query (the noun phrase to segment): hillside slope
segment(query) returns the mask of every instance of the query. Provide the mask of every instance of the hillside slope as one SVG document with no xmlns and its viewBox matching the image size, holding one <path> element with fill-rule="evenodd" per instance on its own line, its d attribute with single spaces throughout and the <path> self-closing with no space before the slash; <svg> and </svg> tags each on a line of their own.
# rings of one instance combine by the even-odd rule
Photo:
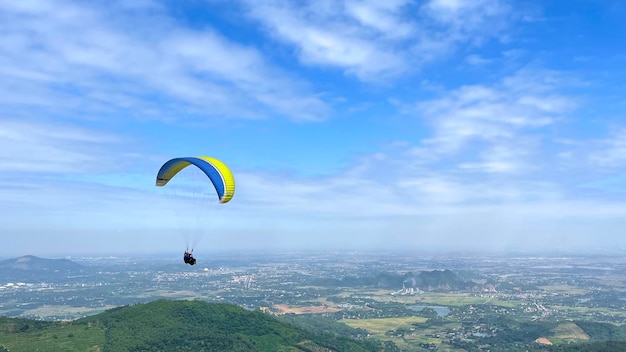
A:
<svg viewBox="0 0 626 352">
<path fill-rule="evenodd" d="M 196 301 L 178 301 L 161 300 L 148 303 L 116 308 L 94 316 L 66 323 L 54 322 L 44 322 L 22 319 L 0 318 L 0 345 L 13 352 L 43 350 L 86 351 L 312 351 L 384 351 L 383 345 L 376 341 L 358 341 L 331 335 L 316 335 L 288 324 L 280 322 L 265 313 L 247 311 L 237 306 Z"/>
</svg>

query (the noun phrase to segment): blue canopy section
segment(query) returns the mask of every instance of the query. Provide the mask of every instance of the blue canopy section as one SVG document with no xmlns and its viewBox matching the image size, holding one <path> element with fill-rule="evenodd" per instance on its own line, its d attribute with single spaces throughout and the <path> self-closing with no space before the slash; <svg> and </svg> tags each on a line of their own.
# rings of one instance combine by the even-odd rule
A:
<svg viewBox="0 0 626 352">
<path fill-rule="evenodd" d="M 218 168 L 211 163 L 203 159 L 196 157 L 182 157 L 178 158 L 175 158 L 168 161 L 161 167 L 157 175 L 156 186 L 165 186 L 179 171 L 192 164 L 196 166 L 206 174 L 214 186 L 220 200 L 224 197 L 226 186 L 223 178 Z"/>
</svg>

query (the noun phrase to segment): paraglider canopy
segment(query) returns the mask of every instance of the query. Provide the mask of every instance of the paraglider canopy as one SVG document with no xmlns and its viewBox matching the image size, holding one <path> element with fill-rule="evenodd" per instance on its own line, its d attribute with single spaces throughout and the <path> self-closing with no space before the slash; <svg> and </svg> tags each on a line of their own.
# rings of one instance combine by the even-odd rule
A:
<svg viewBox="0 0 626 352">
<path fill-rule="evenodd" d="M 160 187 L 166 185 L 176 174 L 189 165 L 194 165 L 204 172 L 211 181 L 216 191 L 220 203 L 227 203 L 232 199 L 235 189 L 235 182 L 231 171 L 224 163 L 217 159 L 205 156 L 199 156 L 197 157 L 185 157 L 175 158 L 168 161 L 162 166 L 157 175 L 156 182 L 156 186 Z"/>
</svg>

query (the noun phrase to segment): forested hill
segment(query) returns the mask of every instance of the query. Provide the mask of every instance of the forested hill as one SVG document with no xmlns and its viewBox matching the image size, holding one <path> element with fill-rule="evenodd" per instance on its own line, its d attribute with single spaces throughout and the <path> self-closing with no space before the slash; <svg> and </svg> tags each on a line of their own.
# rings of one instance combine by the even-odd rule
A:
<svg viewBox="0 0 626 352">
<path fill-rule="evenodd" d="M 0 351 L 5 348 L 13 352 L 42 350 L 111 351 L 292 351 L 392 351 L 394 347 L 385 349 L 381 343 L 371 340 L 356 340 L 328 334 L 314 334 L 279 321 L 267 314 L 257 311 L 247 311 L 237 306 L 197 301 L 181 301 L 159 300 L 150 303 L 119 307 L 100 314 L 70 322 L 44 322 L 25 319 L 5 318 L 0 317 Z"/>
</svg>

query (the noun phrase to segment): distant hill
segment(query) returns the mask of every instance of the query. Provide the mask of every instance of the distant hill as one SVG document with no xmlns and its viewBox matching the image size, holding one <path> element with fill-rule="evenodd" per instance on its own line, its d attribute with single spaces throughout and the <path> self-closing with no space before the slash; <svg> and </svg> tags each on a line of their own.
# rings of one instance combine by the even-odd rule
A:
<svg viewBox="0 0 626 352">
<path fill-rule="evenodd" d="M 372 287 L 392 289 L 398 289 L 404 287 L 409 288 L 413 287 L 425 290 L 442 289 L 461 289 L 466 288 L 471 284 L 463 281 L 455 274 L 449 270 L 436 270 L 432 271 L 423 271 L 417 274 L 412 273 L 398 274 L 381 273 L 370 276 L 347 276 L 341 279 L 320 278 L 315 280 L 312 284 L 326 286 L 351 287 Z"/>
<path fill-rule="evenodd" d="M 14 269 L 34 271 L 65 271 L 80 270 L 83 266 L 67 259 L 50 259 L 42 258 L 30 255 L 26 255 L 17 258 L 0 261 L 0 269 Z"/>
<path fill-rule="evenodd" d="M 272 316 L 258 311 L 248 311 L 234 305 L 211 303 L 200 301 L 181 301 L 159 300 L 154 302 L 116 308 L 97 315 L 67 323 L 36 321 L 32 320 L 0 317 L 0 346 L 13 352 L 43 350 L 120 351 L 287 351 L 329 352 L 334 351 L 397 351 L 394 345 L 383 344 L 375 340 L 354 340 L 331 334 L 316 334 L 279 321 Z"/>
<path fill-rule="evenodd" d="M 82 265 L 66 259 L 52 259 L 42 258 L 30 255 L 0 261 L 0 276 L 8 280 L 14 280 L 40 278 L 44 278 L 54 276 L 65 276 L 69 274 L 79 274 L 84 268 Z"/>
</svg>

